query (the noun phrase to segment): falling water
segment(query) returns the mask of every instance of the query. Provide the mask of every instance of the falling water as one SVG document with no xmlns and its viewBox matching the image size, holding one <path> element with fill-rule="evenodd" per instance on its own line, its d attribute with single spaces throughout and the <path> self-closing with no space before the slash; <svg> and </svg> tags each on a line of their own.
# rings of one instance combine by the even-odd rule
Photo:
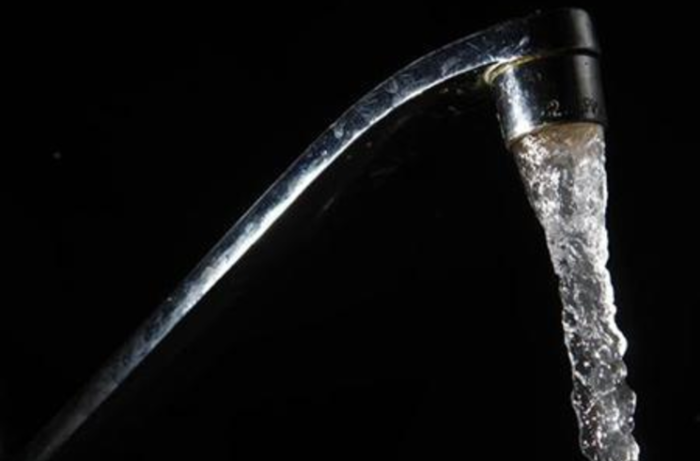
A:
<svg viewBox="0 0 700 461">
<path fill-rule="evenodd" d="M 549 127 L 525 137 L 513 147 L 530 202 L 544 228 L 552 262 L 560 283 L 560 294 L 563 306 L 563 323 L 565 340 L 571 362 L 573 378 L 572 403 L 578 419 L 581 450 L 590 461 L 638 461 L 639 448 L 632 434 L 636 396 L 626 383 L 627 370 L 622 358 L 628 344 L 615 323 L 616 310 L 610 274 L 606 267 L 608 259 L 608 239 L 605 223 L 607 192 L 603 128 L 592 124 L 569 124 Z"/>
</svg>

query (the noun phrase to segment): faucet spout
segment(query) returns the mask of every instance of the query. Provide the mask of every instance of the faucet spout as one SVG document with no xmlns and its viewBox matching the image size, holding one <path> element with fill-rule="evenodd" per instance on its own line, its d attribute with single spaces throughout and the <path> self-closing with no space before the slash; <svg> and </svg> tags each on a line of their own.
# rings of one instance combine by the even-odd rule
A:
<svg viewBox="0 0 700 461">
<path fill-rule="evenodd" d="M 559 55 L 507 64 L 499 67 L 492 73 L 490 82 L 494 90 L 499 119 L 504 139 L 509 146 L 524 136 L 552 124 L 586 122 L 606 125 L 606 116 L 597 55 L 577 51 Z"/>
<path fill-rule="evenodd" d="M 572 122 L 591 122 L 606 125 L 606 116 L 599 69 L 600 50 L 590 16 L 581 9 L 560 9 L 504 23 L 454 42 L 414 62 L 376 88 L 347 111 L 331 128 L 337 142 L 328 139 L 328 133 L 321 136 L 311 147 L 322 145 L 335 149 L 344 149 L 377 127 L 387 128 L 428 107 L 456 99 L 469 101 L 486 96 L 495 100 L 502 132 L 507 145 L 527 134 L 550 124 Z"/>
<path fill-rule="evenodd" d="M 65 446 L 123 386 L 127 379 L 151 366 L 147 358 L 155 352 L 182 346 L 168 346 L 174 329 L 190 318 L 193 311 L 202 311 L 225 293 L 220 287 L 236 276 L 233 270 L 275 225 L 297 211 L 300 199 L 321 184 L 329 186 L 325 190 L 337 191 L 352 176 L 351 159 L 366 161 L 374 155 L 373 140 L 390 132 L 408 118 L 429 108 L 458 100 L 467 102 L 475 98 L 492 98 L 495 102 L 505 142 L 509 145 L 526 135 L 551 124 L 574 122 L 606 123 L 598 66 L 599 48 L 589 15 L 579 9 L 559 9 L 504 23 L 457 41 L 424 57 L 397 73 L 368 94 L 348 110 L 289 167 L 230 229 L 169 297 L 154 311 L 152 315 L 114 355 L 73 400 L 69 402 L 16 459 L 16 461 L 46 461 Z"/>
</svg>

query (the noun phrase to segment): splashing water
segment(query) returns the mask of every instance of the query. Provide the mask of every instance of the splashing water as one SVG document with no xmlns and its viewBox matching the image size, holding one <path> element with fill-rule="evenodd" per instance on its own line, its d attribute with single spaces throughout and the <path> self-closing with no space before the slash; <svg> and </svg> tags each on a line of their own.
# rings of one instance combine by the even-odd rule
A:
<svg viewBox="0 0 700 461">
<path fill-rule="evenodd" d="M 622 358 L 628 344 L 614 321 L 616 311 L 610 274 L 606 267 L 608 256 L 608 239 L 605 223 L 607 192 L 603 128 L 597 125 L 582 123 L 549 127 L 521 139 L 514 147 L 515 156 L 531 203 L 544 229 L 554 269 L 559 278 L 565 340 L 572 366 L 573 382 L 572 403 L 578 419 L 581 450 L 590 461 L 638 461 L 639 448 L 632 434 L 636 396 L 626 383 L 627 370 Z"/>
</svg>

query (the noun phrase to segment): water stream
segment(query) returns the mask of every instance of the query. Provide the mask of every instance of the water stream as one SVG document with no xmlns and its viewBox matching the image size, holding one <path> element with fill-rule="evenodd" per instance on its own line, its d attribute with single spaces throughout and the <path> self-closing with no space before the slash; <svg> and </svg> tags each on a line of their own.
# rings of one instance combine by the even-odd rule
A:
<svg viewBox="0 0 700 461">
<path fill-rule="evenodd" d="M 604 134 L 601 126 L 590 124 L 572 124 L 549 127 L 523 138 L 513 148 L 529 200 L 545 232 L 552 263 L 558 278 L 563 311 L 562 319 L 566 344 L 572 368 L 573 381 L 572 402 L 578 420 L 581 450 L 590 461 L 638 461 L 639 448 L 633 436 L 636 396 L 626 383 L 627 369 L 622 359 L 628 344 L 615 323 L 616 308 L 610 274 L 606 267 L 608 259 L 608 238 L 605 222 L 607 195 Z"/>
</svg>

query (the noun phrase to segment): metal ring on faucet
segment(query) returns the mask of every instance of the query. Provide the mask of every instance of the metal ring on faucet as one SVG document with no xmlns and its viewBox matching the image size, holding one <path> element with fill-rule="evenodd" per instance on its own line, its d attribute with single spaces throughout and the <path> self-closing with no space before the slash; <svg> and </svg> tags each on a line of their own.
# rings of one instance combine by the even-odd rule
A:
<svg viewBox="0 0 700 461">
<path fill-rule="evenodd" d="M 494 90 L 500 124 L 505 141 L 509 145 L 523 136 L 552 124 L 572 122 L 590 122 L 606 125 L 607 121 L 597 56 L 581 53 L 539 58 L 502 66 L 491 78 L 491 84 Z"/>
</svg>

